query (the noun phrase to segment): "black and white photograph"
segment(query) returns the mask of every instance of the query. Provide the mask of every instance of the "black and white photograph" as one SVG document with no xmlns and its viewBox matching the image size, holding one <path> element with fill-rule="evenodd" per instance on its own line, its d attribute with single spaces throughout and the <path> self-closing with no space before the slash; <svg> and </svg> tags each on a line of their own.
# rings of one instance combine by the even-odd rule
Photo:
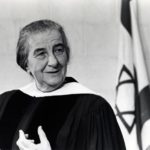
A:
<svg viewBox="0 0 150 150">
<path fill-rule="evenodd" d="M 150 89 L 149 85 L 150 75 L 150 13 L 150 1 L 146 0 L 46 0 L 0 0 L 0 104 L 0 150 L 150 150 Z"/>
</svg>

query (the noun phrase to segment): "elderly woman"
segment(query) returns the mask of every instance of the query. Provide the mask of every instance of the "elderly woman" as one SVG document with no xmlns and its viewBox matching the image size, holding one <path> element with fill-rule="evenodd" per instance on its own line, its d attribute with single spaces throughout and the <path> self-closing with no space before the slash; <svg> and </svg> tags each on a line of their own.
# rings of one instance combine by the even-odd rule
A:
<svg viewBox="0 0 150 150">
<path fill-rule="evenodd" d="M 113 111 L 109 104 L 103 98 L 80 84 L 74 79 L 70 77 L 66 77 L 67 67 L 70 55 L 70 50 L 66 36 L 62 27 L 58 24 L 50 20 L 40 20 L 31 23 L 23 28 L 20 32 L 20 34 L 17 46 L 17 62 L 19 66 L 32 76 L 34 82 L 22 88 L 3 93 L 0 97 L 0 149 L 3 150 L 67 150 L 125 150 L 124 142 Z"/>
</svg>

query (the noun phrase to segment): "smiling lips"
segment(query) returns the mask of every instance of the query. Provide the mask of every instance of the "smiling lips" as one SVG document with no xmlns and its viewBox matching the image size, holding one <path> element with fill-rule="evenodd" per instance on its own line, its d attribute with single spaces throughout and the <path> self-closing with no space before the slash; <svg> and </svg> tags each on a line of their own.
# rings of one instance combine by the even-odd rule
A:
<svg viewBox="0 0 150 150">
<path fill-rule="evenodd" d="M 53 71 L 48 71 L 44 73 L 49 73 L 54 74 L 52 73 L 57 73 L 61 70 L 51 70 Z"/>
</svg>

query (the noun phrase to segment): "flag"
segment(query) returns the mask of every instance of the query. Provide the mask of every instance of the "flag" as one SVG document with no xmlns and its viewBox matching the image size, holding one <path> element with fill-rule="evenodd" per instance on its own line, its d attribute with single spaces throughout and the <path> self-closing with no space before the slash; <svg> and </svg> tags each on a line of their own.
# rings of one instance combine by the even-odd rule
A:
<svg viewBox="0 0 150 150">
<path fill-rule="evenodd" d="M 121 16 L 120 27 L 119 50 L 119 69 L 118 82 L 116 88 L 116 104 L 115 106 L 117 114 L 117 120 L 120 126 L 125 142 L 127 150 L 150 150 L 150 94 L 149 83 L 146 70 L 146 66 L 144 61 L 144 57 L 142 49 L 141 41 L 138 27 L 137 16 L 137 4 L 135 0 L 121 0 Z"/>
</svg>

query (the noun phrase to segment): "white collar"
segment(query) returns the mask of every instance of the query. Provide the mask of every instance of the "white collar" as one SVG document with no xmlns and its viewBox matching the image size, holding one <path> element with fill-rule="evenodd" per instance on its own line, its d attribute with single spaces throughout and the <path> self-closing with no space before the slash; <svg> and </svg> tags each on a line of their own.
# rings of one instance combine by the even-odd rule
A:
<svg viewBox="0 0 150 150">
<path fill-rule="evenodd" d="M 95 92 L 76 82 L 70 82 L 65 84 L 60 88 L 54 91 L 50 92 L 45 92 L 45 93 L 37 89 L 37 88 L 34 82 L 31 83 L 21 88 L 19 88 L 19 90 L 26 94 L 27 94 L 33 97 L 38 97 L 53 96 L 65 95 L 78 94 L 89 94 L 100 95 Z"/>
</svg>

